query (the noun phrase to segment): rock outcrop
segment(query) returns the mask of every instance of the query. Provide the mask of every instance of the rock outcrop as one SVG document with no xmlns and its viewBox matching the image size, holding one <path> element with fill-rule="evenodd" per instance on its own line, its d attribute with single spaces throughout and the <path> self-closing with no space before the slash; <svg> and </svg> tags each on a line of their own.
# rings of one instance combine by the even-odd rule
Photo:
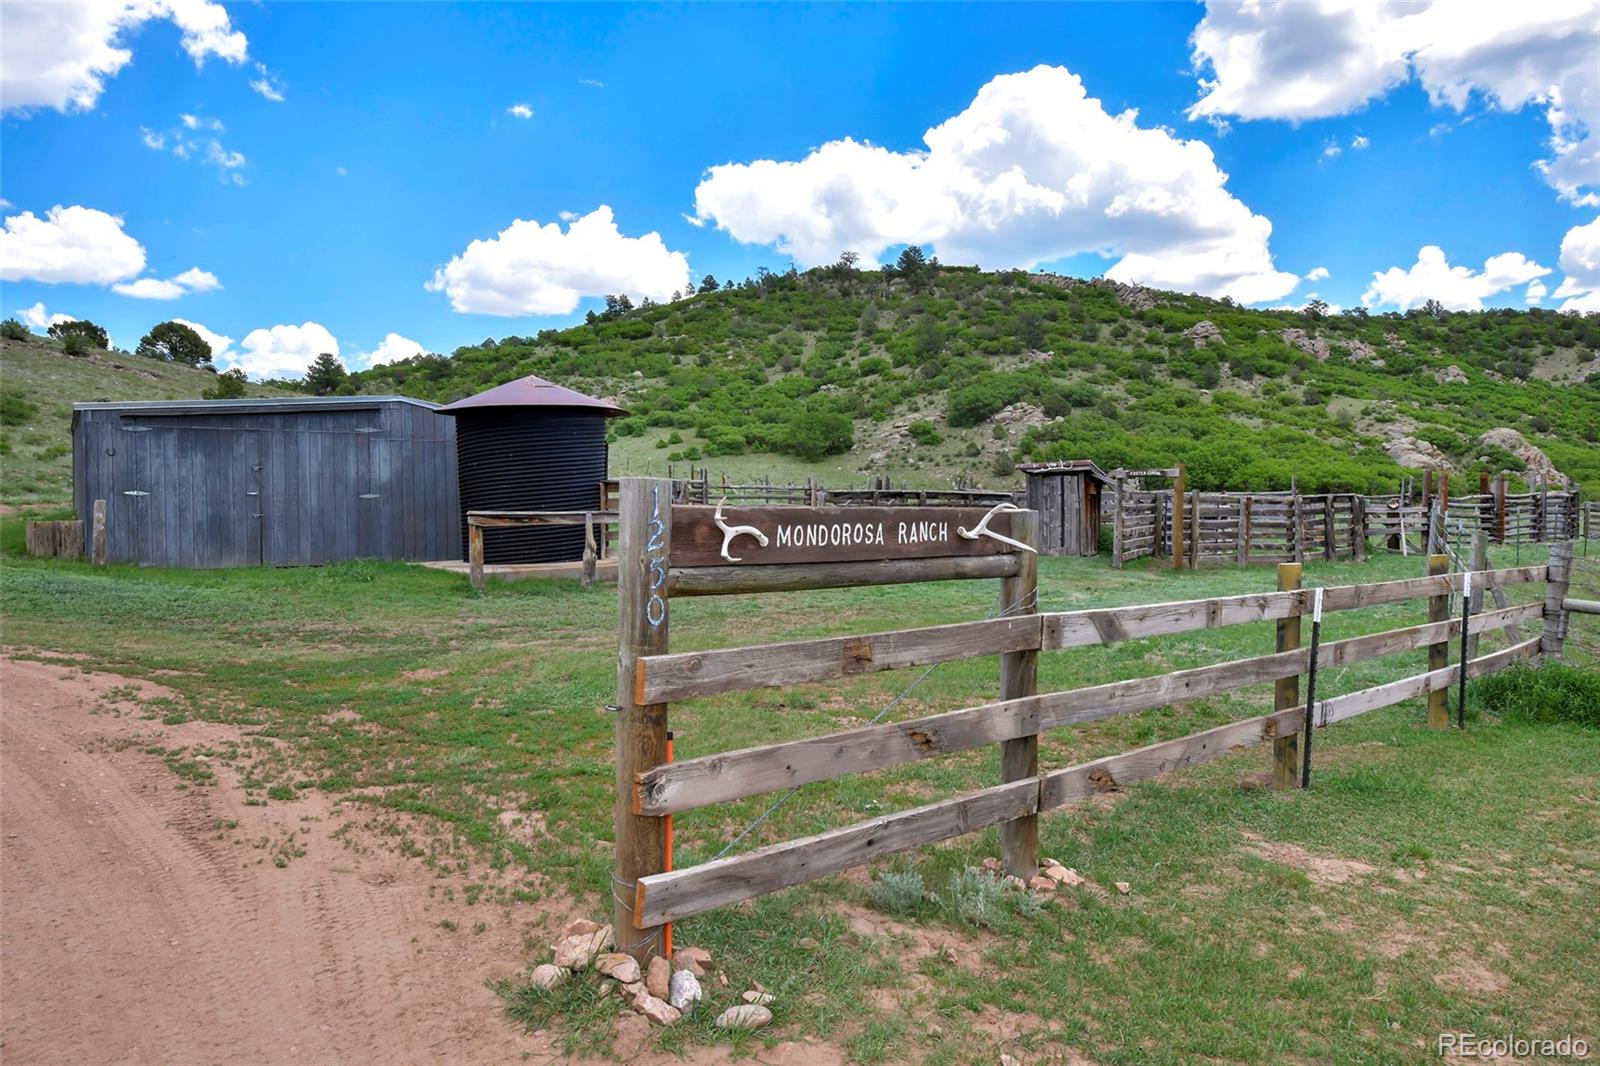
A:
<svg viewBox="0 0 1600 1066">
<path fill-rule="evenodd" d="M 1410 435 L 1389 440 L 1385 445 L 1385 452 L 1399 465 L 1408 469 L 1426 469 L 1449 470 L 1451 466 L 1448 456 L 1433 444 Z"/>
<path fill-rule="evenodd" d="M 1279 333 L 1285 343 L 1315 357 L 1320 361 L 1324 361 L 1329 357 L 1330 349 L 1327 341 L 1319 337 L 1313 337 L 1304 330 L 1297 328 L 1286 328 Z"/>
<path fill-rule="evenodd" d="M 1182 335 L 1186 338 L 1191 340 L 1196 348 L 1206 347 L 1213 342 L 1224 343 L 1225 339 L 1216 325 L 1208 320 L 1201 320 L 1183 331 Z"/>
<path fill-rule="evenodd" d="M 1527 440 L 1519 431 L 1508 427 L 1497 427 L 1481 435 L 1478 441 L 1483 445 L 1502 449 L 1515 455 L 1525 464 L 1528 480 L 1535 481 L 1542 478 L 1552 487 L 1566 488 L 1569 484 L 1569 479 L 1557 469 L 1541 449 Z"/>
</svg>

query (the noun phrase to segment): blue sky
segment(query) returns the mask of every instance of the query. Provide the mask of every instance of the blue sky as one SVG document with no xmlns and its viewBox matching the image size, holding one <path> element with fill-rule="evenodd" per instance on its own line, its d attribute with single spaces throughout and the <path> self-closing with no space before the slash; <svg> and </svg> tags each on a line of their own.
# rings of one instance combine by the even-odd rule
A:
<svg viewBox="0 0 1600 1066">
<path fill-rule="evenodd" d="M 915 239 L 950 261 L 1100 274 L 1276 306 L 1319 297 L 1341 307 L 1404 308 L 1433 295 L 1456 307 L 1541 305 L 1600 311 L 1600 244 L 1594 140 L 1600 13 L 1594 4 L 1412 26 L 1419 10 L 1369 6 L 1363 24 L 1330 9 L 1319 23 L 1305 9 L 1257 12 L 1196 4 L 1049 5 L 737 6 L 205 4 L 210 16 L 130 10 L 110 0 L 69 26 L 39 4 L 5 4 L 0 194 L 5 201 L 4 314 L 91 317 L 128 348 L 155 322 L 178 317 L 231 340 L 220 361 L 285 374 L 333 341 L 348 364 L 572 323 L 610 290 L 665 298 L 681 279 L 810 265 L 849 247 L 880 261 Z M 127 50 L 125 64 L 98 59 L 106 48 Z M 937 146 L 923 135 L 949 122 Z"/>
</svg>

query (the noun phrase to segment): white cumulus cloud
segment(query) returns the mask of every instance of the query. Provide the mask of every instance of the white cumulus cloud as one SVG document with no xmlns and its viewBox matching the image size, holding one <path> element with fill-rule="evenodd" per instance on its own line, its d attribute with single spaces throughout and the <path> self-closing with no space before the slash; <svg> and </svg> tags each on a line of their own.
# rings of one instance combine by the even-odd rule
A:
<svg viewBox="0 0 1600 1066">
<path fill-rule="evenodd" d="M 427 349 L 420 343 L 393 332 L 388 332 L 381 343 L 372 351 L 354 356 L 351 361 L 352 367 L 363 369 L 395 362 L 421 354 L 427 354 Z"/>
<path fill-rule="evenodd" d="M 1328 278 L 1331 272 L 1324 266 L 1316 266 L 1304 276 L 1306 281 L 1314 282 Z"/>
<path fill-rule="evenodd" d="M 1436 105 L 1464 111 L 1475 97 L 1500 110 L 1514 111 L 1528 105 L 1543 107 L 1550 130 L 1549 157 L 1537 163 L 1548 182 L 1567 200 L 1581 204 L 1600 204 L 1600 6 L 1591 0 L 1541 0 L 1537 3 L 1389 3 L 1378 0 L 1208 0 L 1206 14 L 1192 35 L 1194 69 L 1201 71 L 1201 98 L 1188 112 L 1193 119 L 1223 115 L 1249 119 L 1303 120 L 1350 113 L 1415 77 Z"/>
<path fill-rule="evenodd" d="M 226 356 L 227 368 L 240 367 L 252 378 L 298 378 L 303 376 L 307 367 L 321 353 L 339 354 L 339 344 L 330 331 L 316 322 L 308 321 L 300 325 L 283 324 L 253 330 L 246 335 L 241 343 L 241 350 Z"/>
<path fill-rule="evenodd" d="M 113 291 L 126 296 L 142 299 L 171 300 L 192 292 L 202 292 L 213 291 L 222 287 L 220 281 L 213 273 L 194 267 L 170 279 L 147 277 L 112 285 Z"/>
<path fill-rule="evenodd" d="M 1451 266 L 1441 247 L 1430 245 L 1420 249 L 1416 263 L 1408 269 L 1393 267 L 1386 271 L 1374 273 L 1371 285 L 1363 295 L 1362 302 L 1366 307 L 1391 306 L 1402 311 L 1423 306 L 1430 299 L 1439 301 L 1446 309 L 1474 311 L 1483 310 L 1485 299 L 1548 274 L 1550 269 L 1528 259 L 1520 252 L 1508 252 L 1489 257 L 1480 272 L 1464 266 Z"/>
<path fill-rule="evenodd" d="M 172 321 L 188 326 L 198 334 L 210 345 L 214 362 L 230 362 L 235 353 L 232 348 L 233 338 L 213 331 L 198 322 L 175 317 Z"/>
<path fill-rule="evenodd" d="M 211 55 L 236 64 L 247 58 L 247 39 L 232 27 L 225 7 L 208 0 L 80 0 L 76 3 L 47 0 L 9 0 L 0 7 L 0 107 L 7 111 L 49 107 L 61 111 L 93 109 L 108 78 L 114 77 L 133 58 L 123 39 L 149 20 L 171 20 L 181 31 L 180 44 L 198 68 Z"/>
<path fill-rule="evenodd" d="M 1370 147 L 1370 139 L 1364 135 L 1356 135 L 1351 142 L 1351 149 L 1359 151 L 1365 150 Z"/>
<path fill-rule="evenodd" d="M 18 313 L 25 324 L 33 331 L 40 332 L 47 330 L 49 326 L 57 323 L 76 320 L 74 315 L 47 312 L 45 304 L 41 301 L 35 303 L 32 307 L 19 309 Z"/>
<path fill-rule="evenodd" d="M 1600 312 L 1600 216 L 1589 223 L 1574 227 L 1563 237 L 1558 264 L 1565 277 L 1554 292 L 1554 298 L 1563 300 L 1561 311 Z"/>
<path fill-rule="evenodd" d="M 1272 226 L 1231 194 L 1210 148 L 1199 140 L 1180 140 L 1165 129 L 1140 127 L 1136 111 L 1110 115 L 1066 68 L 1039 66 L 1027 72 L 998 76 L 983 86 L 965 110 L 924 133 L 925 149 L 899 152 L 848 138 L 828 142 L 798 161 L 761 160 L 711 167 L 696 190 L 695 222 L 714 224 L 743 243 L 769 243 L 807 265 L 829 262 L 847 249 L 872 262 L 894 245 L 929 243 L 945 261 L 992 267 L 1029 267 L 1086 251 L 1120 259 L 1106 273 L 1114 279 L 1257 302 L 1283 297 L 1298 279 L 1274 268 L 1268 244 Z"/>
<path fill-rule="evenodd" d="M 516 103 L 507 109 L 508 113 L 520 119 L 530 119 L 533 115 L 533 109 L 528 105 L 524 103 Z"/>
<path fill-rule="evenodd" d="M 98 210 L 79 206 L 56 206 L 51 208 L 42 220 L 29 211 L 6 217 L 0 236 L 0 280 L 57 283 L 108 284 L 136 276 L 143 270 L 147 258 L 143 246 L 124 231 L 122 219 Z"/>
<path fill-rule="evenodd" d="M 559 224 L 517 219 L 492 239 L 472 241 L 465 251 L 437 270 L 425 288 L 447 293 L 454 311 L 508 316 L 565 314 L 575 310 L 581 297 L 625 293 L 635 300 L 647 297 L 663 302 L 689 282 L 688 258 L 667 248 L 657 232 L 629 238 L 617 229 L 610 206 L 600 205 L 594 212 L 572 221 L 564 233 Z"/>
<path fill-rule="evenodd" d="M 1539 305 L 1548 293 L 1547 286 L 1541 280 L 1535 280 L 1528 285 L 1524 295 L 1524 302 L 1531 307 Z"/>
</svg>

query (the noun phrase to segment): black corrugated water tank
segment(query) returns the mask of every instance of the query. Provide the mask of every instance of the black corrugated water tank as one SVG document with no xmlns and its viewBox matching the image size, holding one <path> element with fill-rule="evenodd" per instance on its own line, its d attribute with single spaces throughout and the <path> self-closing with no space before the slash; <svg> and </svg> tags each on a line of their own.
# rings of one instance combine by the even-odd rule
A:
<svg viewBox="0 0 1600 1066">
<path fill-rule="evenodd" d="M 467 511 L 577 511 L 598 509 L 601 483 L 607 476 L 606 418 L 625 413 L 615 406 L 530 376 L 440 408 L 440 413 L 455 417 L 461 516 L 461 558 L 467 558 L 468 543 L 466 519 Z M 524 564 L 581 560 L 584 546 L 584 530 L 581 526 L 484 529 L 484 560 L 486 564 Z"/>
</svg>

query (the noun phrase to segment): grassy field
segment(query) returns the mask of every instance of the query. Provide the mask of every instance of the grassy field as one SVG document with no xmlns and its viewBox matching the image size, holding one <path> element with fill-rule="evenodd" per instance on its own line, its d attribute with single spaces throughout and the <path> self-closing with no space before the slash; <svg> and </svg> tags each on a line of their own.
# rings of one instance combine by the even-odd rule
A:
<svg viewBox="0 0 1600 1066">
<path fill-rule="evenodd" d="M 0 394 L 4 399 L 4 416 L 0 420 L 0 498 L 8 504 L 71 503 L 71 420 L 73 403 L 125 400 L 197 399 L 217 380 L 214 372 L 118 352 L 95 350 L 79 358 L 66 355 L 56 340 L 38 336 L 26 341 L 0 340 Z M 253 396 L 283 396 L 282 392 L 252 383 L 246 390 Z"/>
<path fill-rule="evenodd" d="M 1258 785 L 1270 755 L 1256 749 L 1042 822 L 1043 850 L 1093 881 L 1044 906 L 979 889 L 960 873 L 998 850 L 993 830 L 679 924 L 677 942 L 709 947 L 732 984 L 709 992 L 718 1010 L 755 979 L 776 993 L 777 1026 L 751 1041 L 811 1038 L 838 1044 L 854 1062 L 994 1062 L 1001 1047 L 1029 1062 L 1067 1060 L 1069 1047 L 1097 1062 L 1425 1061 L 1440 1030 L 1597 1038 L 1600 881 L 1600 732 L 1567 726 L 1515 726 L 1474 708 L 1466 732 L 1429 732 L 1417 701 L 1337 725 L 1318 737 L 1315 789 L 1280 793 Z M 21 559 L 16 522 L 7 521 L 2 574 L 7 649 L 160 681 L 179 694 L 157 712 L 243 723 L 272 741 L 236 750 L 252 800 L 288 804 L 310 789 L 333 791 L 395 816 L 393 844 L 484 905 L 571 895 L 578 911 L 608 920 L 615 589 L 542 582 L 494 585 L 480 597 L 460 577 L 403 565 L 360 562 L 315 569 L 176 572 Z M 674 650 L 973 619 L 996 609 L 994 582 L 685 601 L 673 609 Z M 922 671 L 701 700 L 672 708 L 679 758 L 833 730 L 871 718 Z M 812 833 L 996 781 L 996 753 L 981 751 L 806 787 L 740 847 Z M 1042 560 L 1042 608 L 1047 611 L 1271 589 L 1271 568 L 1174 573 L 1150 562 L 1119 573 L 1098 560 Z M 1041 690 L 1164 672 L 1272 650 L 1271 625 L 1260 624 L 1042 656 Z M 1041 764 L 1050 769 L 1262 711 L 1271 695 L 1265 687 L 1054 733 L 1042 741 Z M 513 1022 L 566 1031 L 574 1048 L 602 1048 L 618 1001 L 578 981 L 552 996 L 512 984 L 503 989 Z M 994 698 L 998 666 L 993 658 L 940 666 L 895 709 L 904 718 Z M 708 859 L 768 805 L 763 798 L 678 815 L 675 848 L 680 866 Z M 1329 696 L 1423 669 L 1422 652 L 1330 670 L 1318 689 Z M 1306 581 L 1335 584 L 1420 574 L 1421 561 L 1383 556 L 1365 565 L 1310 563 Z M 1331 616 L 1327 640 L 1425 620 L 1421 601 Z M 722 1041 L 705 1012 L 658 1036 L 668 1050 Z M 886 872 L 919 874 L 928 895 L 895 900 L 872 879 Z M 1584 662 L 1598 627 L 1576 621 L 1573 658 Z M 499 815 L 519 810 L 537 832 L 512 831 Z M 511 891 L 499 870 L 537 872 Z M 195 767 L 180 750 L 168 758 L 178 772 Z"/>
</svg>

